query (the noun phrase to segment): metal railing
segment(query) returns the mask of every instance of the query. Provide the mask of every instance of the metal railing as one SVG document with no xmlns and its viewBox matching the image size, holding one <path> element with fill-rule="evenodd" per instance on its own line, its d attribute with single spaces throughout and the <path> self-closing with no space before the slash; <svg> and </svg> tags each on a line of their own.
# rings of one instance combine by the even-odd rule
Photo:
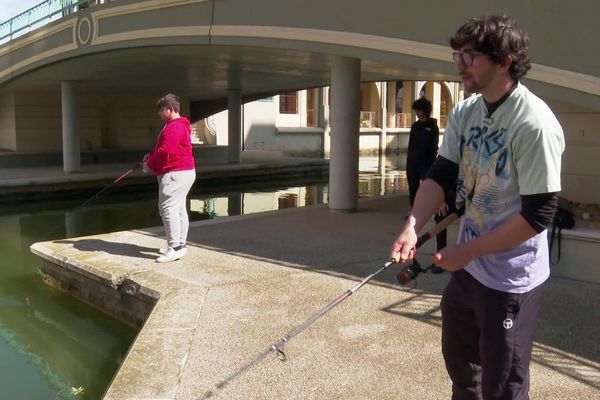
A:
<svg viewBox="0 0 600 400">
<path fill-rule="evenodd" d="M 387 128 L 410 128 L 412 124 L 412 113 L 394 113 L 388 112 L 387 115 L 388 119 L 387 120 Z"/>
<path fill-rule="evenodd" d="M 80 7 L 87 6 L 95 1 L 83 0 L 47 0 L 27 10 L 4 22 L 0 23 L 0 44 L 27 32 L 33 28 L 36 28 L 61 17 L 69 14 L 75 11 Z"/>
<path fill-rule="evenodd" d="M 363 128 L 371 128 L 376 126 L 376 112 L 374 111 L 360 111 L 360 127 Z"/>
</svg>

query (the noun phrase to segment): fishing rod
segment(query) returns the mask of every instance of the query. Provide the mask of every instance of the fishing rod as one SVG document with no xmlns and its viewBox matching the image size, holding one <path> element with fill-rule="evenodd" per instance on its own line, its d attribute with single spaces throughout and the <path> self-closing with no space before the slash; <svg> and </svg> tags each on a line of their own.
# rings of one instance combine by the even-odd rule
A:
<svg viewBox="0 0 600 400">
<path fill-rule="evenodd" d="M 71 211 L 75 211 L 88 205 L 93 201 L 99 199 L 101 195 L 105 193 L 114 186 L 116 185 L 126 177 L 138 169 L 143 166 L 143 162 L 140 162 L 107 185 L 105 186 L 95 194 L 84 202 Z M 51 230 L 44 235 L 40 241 L 44 241 L 51 234 L 59 228 L 65 222 L 58 224 Z"/>
<path fill-rule="evenodd" d="M 240 368 L 218 383 L 215 387 L 216 390 L 221 390 L 233 380 L 257 364 L 271 353 L 275 353 L 278 359 L 284 363 L 288 358 L 282 349 L 283 346 L 309 326 L 349 297 L 373 278 L 397 262 L 396 259 L 392 258 L 376 271 L 370 274 L 355 286 L 341 294 L 337 298 L 317 312 L 304 322 L 267 348 L 252 360 Z M 444 230 L 462 214 L 460 210 L 450 214 L 437 224 L 421 236 L 419 237 L 415 246 L 417 248 Z M 419 273 L 425 271 L 408 270 L 409 267 L 404 267 L 398 275 L 398 280 L 402 282 L 399 276 L 406 270 L 405 274 L 407 278 L 406 283 L 415 278 Z M 211 390 L 206 393 L 202 399 L 208 399 L 214 395 L 216 391 Z"/>
<path fill-rule="evenodd" d="M 127 176 L 132 173 L 141 167 L 144 163 L 140 162 L 120 176 L 107 185 L 99 191 L 93 196 L 87 200 L 79 206 L 75 208 L 75 210 L 84 206 L 88 205 L 91 201 L 99 199 L 101 195 L 111 188 L 117 184 Z"/>
</svg>

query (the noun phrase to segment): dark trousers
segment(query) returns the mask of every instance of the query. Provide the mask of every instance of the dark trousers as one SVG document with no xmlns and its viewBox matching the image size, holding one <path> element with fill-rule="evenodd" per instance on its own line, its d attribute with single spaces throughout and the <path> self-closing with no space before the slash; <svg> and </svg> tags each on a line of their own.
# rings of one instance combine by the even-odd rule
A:
<svg viewBox="0 0 600 400">
<path fill-rule="evenodd" d="M 421 180 L 425 178 L 428 171 L 432 164 L 428 163 L 417 162 L 411 161 L 407 161 L 406 170 L 407 174 L 407 178 L 409 189 L 409 201 L 412 208 L 412 206 Z"/>
<path fill-rule="evenodd" d="M 439 233 L 436 237 L 436 250 L 439 251 L 445 247 L 447 246 L 447 229 L 445 229 Z M 436 224 L 443 220 L 446 216 L 456 211 L 456 206 L 455 208 L 454 203 L 452 203 L 448 205 L 448 212 L 446 215 L 442 216 L 435 215 L 434 218 Z"/>
<path fill-rule="evenodd" d="M 441 304 L 442 314 L 442 348 L 447 370 L 452 381 L 452 400 L 529 400 L 529 367 L 537 317 L 542 295 L 542 285 L 526 293 L 520 294 L 502 292 L 488 288 L 480 283 L 463 269 L 454 273 L 443 295 Z"/>
</svg>

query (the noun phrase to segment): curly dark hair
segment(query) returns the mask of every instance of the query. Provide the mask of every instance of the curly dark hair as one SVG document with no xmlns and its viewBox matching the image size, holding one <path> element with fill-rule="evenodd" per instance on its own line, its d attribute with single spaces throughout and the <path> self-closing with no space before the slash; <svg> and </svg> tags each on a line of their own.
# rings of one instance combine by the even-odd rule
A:
<svg viewBox="0 0 600 400">
<path fill-rule="evenodd" d="M 180 98 L 176 95 L 169 93 L 158 100 L 156 104 L 158 110 L 159 109 L 164 108 L 171 109 L 178 113 L 180 112 Z"/>
<path fill-rule="evenodd" d="M 512 61 L 509 71 L 512 78 L 518 81 L 527 73 L 531 66 L 528 54 L 529 40 L 529 35 L 516 21 L 511 15 L 501 14 L 471 18 L 459 28 L 450 40 L 450 44 L 453 49 L 457 50 L 466 45 L 472 45 L 474 50 L 488 55 L 495 64 L 503 64 L 507 56 L 511 55 Z"/>
<path fill-rule="evenodd" d="M 429 100 L 424 97 L 419 98 L 413 102 L 412 107 L 415 111 L 422 111 L 426 113 L 428 117 L 431 115 L 432 109 L 432 104 Z"/>
</svg>

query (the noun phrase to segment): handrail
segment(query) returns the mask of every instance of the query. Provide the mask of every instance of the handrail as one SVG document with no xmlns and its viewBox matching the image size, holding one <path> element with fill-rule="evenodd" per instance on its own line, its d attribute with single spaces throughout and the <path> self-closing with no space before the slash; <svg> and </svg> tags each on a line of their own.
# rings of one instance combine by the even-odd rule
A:
<svg viewBox="0 0 600 400">
<path fill-rule="evenodd" d="M 0 23 L 0 42 L 7 38 L 12 39 L 15 34 L 27 29 L 31 29 L 32 26 L 42 21 L 50 22 L 54 16 L 58 14 L 65 15 L 73 11 L 75 7 L 85 4 L 89 4 L 90 0 L 47 0 L 27 10 L 4 22 Z"/>
</svg>

